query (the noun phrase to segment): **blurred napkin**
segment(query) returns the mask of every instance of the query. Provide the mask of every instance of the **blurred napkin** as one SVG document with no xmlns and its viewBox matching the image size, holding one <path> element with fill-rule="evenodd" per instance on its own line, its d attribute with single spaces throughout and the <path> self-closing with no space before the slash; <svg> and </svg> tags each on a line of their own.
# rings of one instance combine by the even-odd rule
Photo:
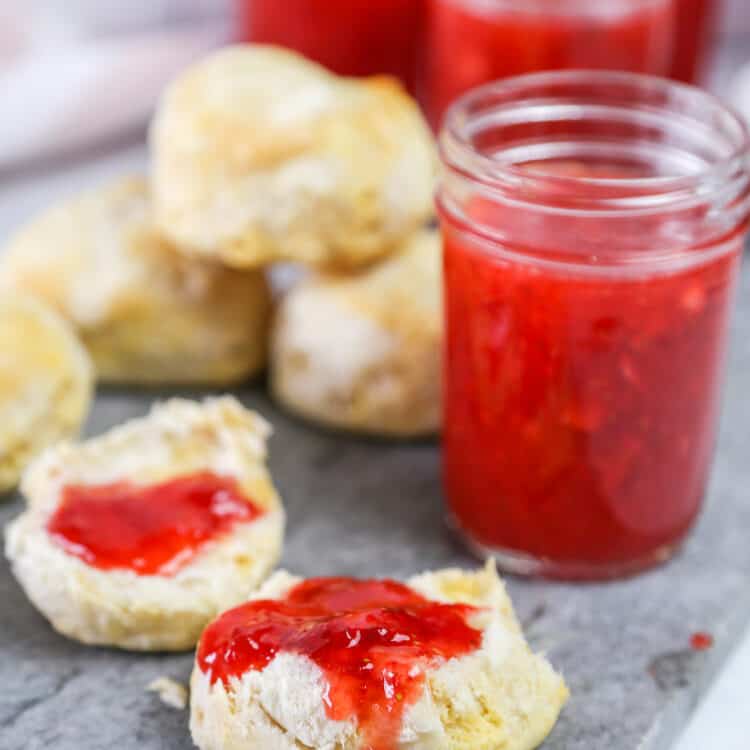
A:
<svg viewBox="0 0 750 750">
<path fill-rule="evenodd" d="M 7 10 L 0 12 L 0 99 L 3 103 L 3 116 L 0 120 L 0 170 L 81 150 L 143 127 L 165 85 L 190 62 L 227 39 L 229 26 L 224 18 L 201 19 L 199 23 L 171 25 L 166 23 L 156 30 L 102 37 L 87 33 L 65 16 L 9 14 Z"/>
</svg>

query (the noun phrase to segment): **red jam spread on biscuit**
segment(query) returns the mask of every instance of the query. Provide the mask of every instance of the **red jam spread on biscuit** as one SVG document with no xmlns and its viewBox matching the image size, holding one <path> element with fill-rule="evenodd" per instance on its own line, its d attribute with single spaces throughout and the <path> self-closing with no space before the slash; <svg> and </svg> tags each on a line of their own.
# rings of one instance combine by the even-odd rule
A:
<svg viewBox="0 0 750 750">
<path fill-rule="evenodd" d="M 251 522 L 263 512 L 246 497 L 234 479 L 207 472 L 200 472 L 151 485 L 142 485 L 126 481 L 100 485 L 72 485 L 64 488 L 61 503 L 47 525 L 48 532 L 68 553 L 101 570 L 128 569 L 142 575 L 173 575 L 193 558 L 203 545 L 229 532 L 238 523 Z"/>
<path fill-rule="evenodd" d="M 212 684 L 219 680 L 226 684 L 231 677 L 238 677 L 250 670 L 262 671 L 282 651 L 307 656 L 322 670 L 330 687 L 325 703 L 327 715 L 336 722 L 355 718 L 366 744 L 373 750 L 391 750 L 397 744 L 405 708 L 415 703 L 422 694 L 425 670 L 451 658 L 472 652 L 481 645 L 482 632 L 467 624 L 467 617 L 476 610 L 468 605 L 446 604 L 429 601 L 405 585 L 393 581 L 357 580 L 342 578 L 309 579 L 297 585 L 282 599 L 251 601 L 221 615 L 204 632 L 197 655 L 199 667 L 210 677 Z"/>
</svg>

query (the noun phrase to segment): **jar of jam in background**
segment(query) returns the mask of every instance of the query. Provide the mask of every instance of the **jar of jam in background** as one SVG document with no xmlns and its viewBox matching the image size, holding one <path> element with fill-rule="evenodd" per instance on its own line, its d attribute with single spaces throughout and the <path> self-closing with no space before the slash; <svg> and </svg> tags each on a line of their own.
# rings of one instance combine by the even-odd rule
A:
<svg viewBox="0 0 750 750">
<path fill-rule="evenodd" d="M 698 83 L 706 72 L 716 30 L 716 23 L 721 0 L 676 0 L 676 36 L 670 77 L 689 83 Z"/>
<path fill-rule="evenodd" d="M 701 508 L 714 451 L 730 314 L 749 209 L 747 125 L 706 92 L 662 79 L 616 72 L 570 71 L 529 75 L 482 87 L 461 98 L 448 112 L 440 143 L 445 172 L 438 199 L 443 234 L 446 328 L 443 457 L 444 483 L 450 515 L 468 544 L 484 555 L 493 554 L 507 571 L 569 578 L 604 578 L 630 574 L 669 558 L 685 539 Z"/>
<path fill-rule="evenodd" d="M 276 44 L 292 49 L 342 75 L 355 76 L 386 74 L 398 77 L 410 91 L 414 93 L 421 25 L 423 20 L 424 0 L 282 0 L 237 0 L 242 41 Z"/>
<path fill-rule="evenodd" d="M 426 36 L 427 51 L 420 94 L 433 127 L 437 127 L 444 112 L 453 100 L 470 89 L 488 82 L 530 72 L 576 68 L 621 70 L 667 76 L 672 65 L 676 0 L 429 0 Z"/>
</svg>

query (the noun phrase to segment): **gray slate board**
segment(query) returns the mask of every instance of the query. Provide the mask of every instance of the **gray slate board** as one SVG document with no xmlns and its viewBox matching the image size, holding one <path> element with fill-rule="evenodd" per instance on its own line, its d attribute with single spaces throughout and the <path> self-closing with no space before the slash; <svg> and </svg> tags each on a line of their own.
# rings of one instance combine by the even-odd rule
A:
<svg viewBox="0 0 750 750">
<path fill-rule="evenodd" d="M 669 747 L 713 672 L 732 647 L 750 610 L 744 599 L 750 595 L 750 501 L 750 459 L 746 437 L 750 406 L 750 268 L 746 268 L 741 287 L 723 430 L 707 511 L 681 556 L 671 564 L 634 580 L 603 585 L 575 585 L 509 580 L 511 593 L 533 644 L 547 652 L 569 681 L 573 697 L 544 750 L 663 750 Z M 337 574 L 407 576 L 421 570 L 448 565 L 470 566 L 472 562 L 446 531 L 442 520 L 438 448 L 432 443 L 392 445 L 326 433 L 287 418 L 276 410 L 258 388 L 241 393 L 243 399 L 269 417 L 275 426 L 270 463 L 290 515 L 283 565 L 302 575 Z M 191 668 L 191 656 L 135 655 L 79 646 L 55 634 L 25 599 L 4 562 L 0 562 L 0 750 L 105 750 L 181 750 L 191 747 L 185 713 L 167 707 L 144 689 L 152 679 L 163 674 L 186 682 Z M 146 411 L 154 395 L 107 391 L 100 394 L 89 426 L 91 434 Z M 690 634 L 708 629 L 718 640 L 709 655 L 689 651 Z M 22 507 L 19 498 L 0 506 L 0 524 L 14 516 Z"/>
</svg>

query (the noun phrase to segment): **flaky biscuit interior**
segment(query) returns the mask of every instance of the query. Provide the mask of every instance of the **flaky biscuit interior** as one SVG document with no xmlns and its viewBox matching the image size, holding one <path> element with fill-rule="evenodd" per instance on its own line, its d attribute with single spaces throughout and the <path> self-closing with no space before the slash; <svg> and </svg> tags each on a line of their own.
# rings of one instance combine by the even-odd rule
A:
<svg viewBox="0 0 750 750">
<path fill-rule="evenodd" d="M 24 475 L 21 489 L 28 503 L 27 510 L 6 529 L 6 553 L 14 573 L 32 602 L 63 635 L 89 644 L 110 645 L 133 650 L 182 650 L 192 648 L 206 623 L 223 610 L 242 601 L 264 580 L 279 558 L 283 541 L 284 513 L 265 464 L 268 425 L 261 417 L 245 409 L 231 396 L 196 402 L 176 398 L 154 407 L 148 416 L 128 422 L 104 435 L 80 444 L 63 444 L 44 453 Z M 206 470 L 235 479 L 246 494 L 265 513 L 251 523 L 239 523 L 227 534 L 204 545 L 192 560 L 173 575 L 139 575 L 127 569 L 101 570 L 68 553 L 47 533 L 47 523 L 59 504 L 64 487 L 71 485 L 103 485 L 124 480 L 147 485 Z"/>
<path fill-rule="evenodd" d="M 406 750 L 532 750 L 542 743 L 553 727 L 569 693 L 564 682 L 543 656 L 534 654 L 525 641 L 507 593 L 492 564 L 473 574 L 451 568 L 414 577 L 407 583 L 429 599 L 451 603 L 468 603 L 481 609 L 472 619 L 472 625 L 483 630 L 483 641 L 479 651 L 447 661 L 428 672 L 422 697 L 406 710 L 397 746 Z M 213 683 L 196 663 L 191 680 L 191 729 L 194 741 L 201 750 L 341 750 L 363 750 L 365 746 L 355 720 L 333 721 L 326 713 L 325 704 L 328 688 L 324 673 L 306 656 L 281 651 L 263 671 L 248 671 L 239 678 L 231 677 L 226 687 L 221 680 Z M 301 580 L 282 571 L 274 574 L 253 598 L 280 598 Z"/>
</svg>

